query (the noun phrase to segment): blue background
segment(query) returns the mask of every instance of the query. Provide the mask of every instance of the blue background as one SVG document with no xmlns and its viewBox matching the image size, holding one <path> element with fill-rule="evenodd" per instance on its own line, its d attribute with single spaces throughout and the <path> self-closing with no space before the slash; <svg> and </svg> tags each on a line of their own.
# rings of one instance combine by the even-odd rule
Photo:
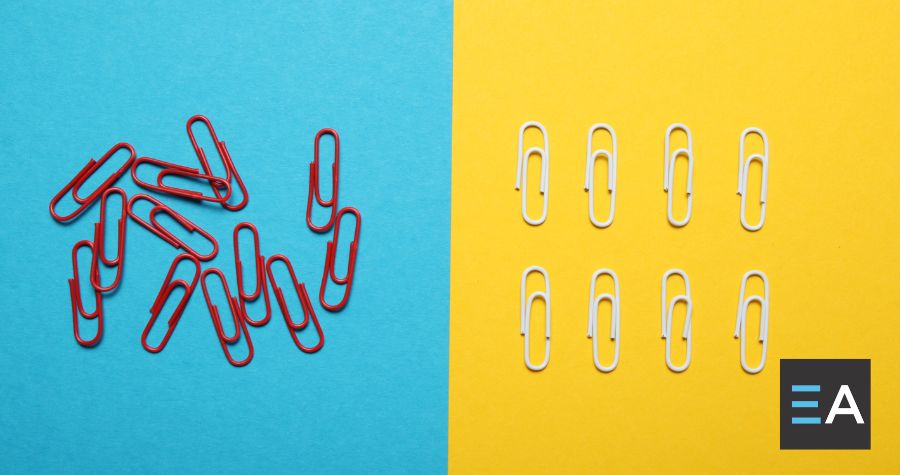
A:
<svg viewBox="0 0 900 475">
<path fill-rule="evenodd" d="M 0 472 L 200 472 L 243 473 L 288 472 L 442 472 L 446 470 L 447 410 L 452 5 L 448 2 L 327 2 L 315 3 L 263 2 L 187 5 L 177 2 L 31 3 L 0 5 L 0 131 L 2 206 L 3 341 L 0 346 Z M 139 154 L 197 167 L 183 125 L 197 112 L 209 116 L 249 188 L 250 204 L 240 213 L 156 195 L 219 238 L 220 254 L 211 264 L 222 269 L 235 290 L 231 230 L 241 220 L 258 224 L 264 254 L 287 253 L 307 285 L 327 337 L 324 350 L 310 356 L 295 349 L 277 307 L 269 325 L 250 329 L 257 355 L 245 369 L 229 366 L 222 353 L 199 287 L 163 353 L 151 355 L 140 346 L 140 335 L 167 268 L 178 251 L 129 220 L 125 273 L 120 289 L 105 298 L 106 330 L 100 346 L 86 350 L 74 342 L 67 281 L 71 274 L 70 250 L 77 240 L 90 239 L 100 206 L 94 206 L 71 225 L 53 222 L 46 209 L 51 198 L 91 157 L 98 158 L 117 141 L 131 142 Z M 304 217 L 314 133 L 323 126 L 338 129 L 342 144 L 340 203 L 361 209 L 363 222 L 355 284 L 347 309 L 334 315 L 320 308 L 317 297 L 328 236 L 309 232 Z M 325 153 L 323 194 L 329 195 L 330 158 Z M 278 278 L 292 304 L 296 301 L 280 267 Z M 139 190 L 127 176 L 119 182 L 130 194 Z M 348 240 L 342 239 L 340 269 L 346 260 Z"/>
</svg>

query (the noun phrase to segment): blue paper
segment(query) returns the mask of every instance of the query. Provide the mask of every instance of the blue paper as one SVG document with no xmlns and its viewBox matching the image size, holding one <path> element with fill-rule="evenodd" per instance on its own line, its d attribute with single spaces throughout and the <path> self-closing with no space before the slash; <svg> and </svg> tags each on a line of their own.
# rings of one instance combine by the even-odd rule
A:
<svg viewBox="0 0 900 475">
<path fill-rule="evenodd" d="M 0 349 L 0 471 L 7 473 L 252 473 L 445 472 L 447 465 L 448 326 L 452 7 L 450 2 L 212 2 L 4 3 L 0 8 L 0 43 L 4 65 L 0 73 L 0 144 L 2 196 L 3 339 Z M 203 267 L 221 267 L 235 293 L 231 231 L 236 223 L 249 220 L 259 227 L 263 255 L 286 254 L 307 286 L 327 338 L 323 350 L 311 355 L 296 350 L 277 306 L 268 325 L 250 330 L 257 355 L 246 368 L 233 368 L 224 359 L 199 285 L 164 352 L 151 355 L 139 345 L 149 310 L 177 250 L 129 220 L 124 275 L 120 288 L 105 298 L 106 331 L 98 347 L 85 350 L 74 342 L 67 280 L 72 274 L 70 252 L 75 241 L 91 238 L 100 205 L 93 206 L 71 225 L 58 224 L 48 214 L 49 199 L 93 157 L 98 158 L 118 141 L 129 141 L 141 155 L 198 167 L 184 128 L 187 119 L 198 112 L 209 116 L 249 189 L 250 204 L 240 213 L 155 194 L 219 239 L 218 257 Z M 354 287 L 346 310 L 332 315 L 317 303 L 328 235 L 309 231 L 304 218 L 314 134 L 322 127 L 336 128 L 341 138 L 340 206 L 357 206 L 363 217 Z M 341 237 L 337 272 L 343 275 L 353 222 L 347 219 Z M 323 141 L 323 195 L 330 196 L 330 142 Z M 276 276 L 296 312 L 296 297 L 282 267 Z M 127 175 L 118 182 L 130 194 L 141 191 Z M 215 172 L 220 166 L 214 150 L 206 148 Z M 315 342 L 308 329 L 301 338 Z M 328 218 L 318 209 L 317 223 Z M 167 312 L 157 322 L 164 329 Z"/>
</svg>

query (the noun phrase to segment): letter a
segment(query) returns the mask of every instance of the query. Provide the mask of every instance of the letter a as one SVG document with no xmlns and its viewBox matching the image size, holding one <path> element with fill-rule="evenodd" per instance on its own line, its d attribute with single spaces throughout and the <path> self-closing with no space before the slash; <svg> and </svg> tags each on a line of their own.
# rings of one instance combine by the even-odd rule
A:
<svg viewBox="0 0 900 475">
<path fill-rule="evenodd" d="M 865 424 L 848 385 L 841 385 L 841 386 L 825 422 L 827 424 L 832 424 L 833 421 L 836 415 L 853 415 L 857 424 Z M 849 403 L 849 407 L 845 408 L 840 407 L 840 403 L 845 397 Z"/>
</svg>

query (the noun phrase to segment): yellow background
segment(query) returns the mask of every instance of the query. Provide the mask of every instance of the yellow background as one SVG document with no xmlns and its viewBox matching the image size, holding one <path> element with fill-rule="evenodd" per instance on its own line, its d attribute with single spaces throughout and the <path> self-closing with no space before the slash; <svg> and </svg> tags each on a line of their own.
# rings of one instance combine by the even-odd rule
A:
<svg viewBox="0 0 900 475">
<path fill-rule="evenodd" d="M 900 228 L 900 9 L 893 2 L 708 2 L 702 6 L 677 2 L 457 2 L 455 7 L 449 465 L 454 473 L 693 472 L 900 471 L 900 293 L 898 235 Z M 779 451 L 779 358 L 872 358 L 872 451 Z M 740 277 L 753 267 L 767 272 L 771 287 L 770 350 L 765 371 L 752 377 L 739 368 L 738 341 L 732 337 Z M 551 149 L 549 218 L 539 227 L 528 226 L 521 217 L 519 192 L 514 189 L 518 127 L 527 120 L 541 121 L 548 129 Z M 610 229 L 596 229 L 588 222 L 584 174 L 587 129 L 595 122 L 610 122 L 620 139 L 616 219 Z M 615 269 L 621 281 L 621 361 L 612 374 L 594 369 L 587 332 L 589 277 L 600 266 Z M 546 266 L 551 278 L 552 350 L 549 368 L 537 374 L 526 370 L 522 360 L 523 338 L 519 333 L 519 279 L 525 266 Z M 685 374 L 667 370 L 660 330 L 660 276 L 670 267 L 682 267 L 692 280 L 694 360 Z M 765 227 L 755 234 L 739 225 L 736 189 L 739 133 L 750 125 L 764 128 L 770 140 L 769 202 Z M 665 217 L 666 194 L 662 191 L 664 130 L 671 122 L 685 122 L 694 134 L 694 214 L 686 228 L 670 228 Z M 543 307 L 538 307 L 532 322 L 534 360 L 543 359 Z M 538 158 L 528 169 L 531 214 L 539 215 Z M 605 362 L 611 357 L 608 303 L 598 323 Z M 605 162 L 597 161 L 598 215 L 606 216 Z M 752 350 L 757 353 L 758 308 L 747 325 Z M 759 168 L 754 166 L 750 180 L 751 204 L 758 198 Z M 684 190 L 683 162 L 678 169 L 675 190 Z M 528 145 L 539 143 L 530 131 Z"/>
</svg>

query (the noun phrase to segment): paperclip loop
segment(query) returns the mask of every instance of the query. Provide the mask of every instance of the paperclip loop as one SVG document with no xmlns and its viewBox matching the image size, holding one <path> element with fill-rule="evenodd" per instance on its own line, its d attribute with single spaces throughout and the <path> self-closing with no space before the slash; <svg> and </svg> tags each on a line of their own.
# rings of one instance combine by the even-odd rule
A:
<svg viewBox="0 0 900 475">
<path fill-rule="evenodd" d="M 268 277 L 290 334 L 296 346 L 305 353 L 313 353 L 318 351 L 324 346 L 324 334 L 316 316 L 304 284 L 299 282 L 289 259 L 280 253 L 268 258 L 266 265 Z M 283 292 L 277 284 L 272 271 L 272 264 L 277 261 L 283 262 L 287 267 L 304 313 L 304 319 L 299 323 L 295 323 L 290 315 Z M 319 341 L 314 347 L 308 347 L 300 343 L 297 332 L 307 327 L 311 319 L 318 334 Z"/>
<path fill-rule="evenodd" d="M 141 344 L 147 352 L 157 353 L 163 350 L 172 335 L 195 288 L 201 272 L 199 259 L 190 254 L 179 254 L 173 261 L 157 296 L 150 310 L 151 316 L 142 334 Z M 147 339 L 154 324 L 173 290 L 179 286 L 184 288 L 185 292 L 174 311 L 168 320 L 168 328 L 160 344 L 155 347 L 149 345 Z M 185 259 L 190 260 L 195 266 L 194 276 L 190 283 L 182 279 L 171 280 L 179 263 Z"/>
<path fill-rule="evenodd" d="M 609 124 L 599 123 L 593 125 L 588 131 L 587 146 L 585 180 L 585 189 L 589 194 L 589 219 L 594 226 L 600 228 L 605 228 L 611 225 L 614 219 L 616 192 L 617 160 L 617 140 L 616 135 L 613 129 Z M 611 194 L 610 199 L 609 216 L 607 220 L 601 222 L 595 217 L 594 202 L 594 167 L 596 160 L 603 156 L 607 162 L 608 173 L 607 188 Z M 595 151 L 593 149 L 593 134 L 598 130 L 604 130 L 608 132 L 612 141 L 612 150 L 599 149 Z"/>
<path fill-rule="evenodd" d="M 240 311 L 247 323 L 253 326 L 261 326 L 266 324 L 270 320 L 271 314 L 271 308 L 266 281 L 265 268 L 265 257 L 260 254 L 260 244 L 258 231 L 252 223 L 246 222 L 242 222 L 235 226 L 233 233 L 233 240 L 235 264 L 237 277 L 237 291 Z M 255 291 L 249 294 L 244 292 L 243 279 L 243 265 L 241 260 L 238 242 L 240 229 L 249 229 L 253 235 L 254 241 L 254 259 L 256 275 L 256 284 Z M 266 314 L 261 320 L 254 320 L 249 317 L 246 307 L 246 302 L 256 301 L 262 293 L 266 309 Z"/>
<path fill-rule="evenodd" d="M 540 266 L 531 266 L 526 268 L 523 272 L 521 280 L 520 303 L 520 332 L 524 337 L 524 361 L 527 368 L 532 371 L 541 371 L 547 367 L 550 357 L 551 304 L 550 293 L 550 285 L 549 276 L 546 270 Z M 534 300 L 539 298 L 543 299 L 545 303 L 545 356 L 543 362 L 538 365 L 534 365 L 530 360 L 530 323 L 531 311 Z M 539 291 L 531 293 L 526 301 L 526 282 L 528 274 L 532 272 L 537 272 L 543 275 L 545 282 L 545 289 L 543 292 Z"/>
<path fill-rule="evenodd" d="M 767 136 L 764 131 L 758 128 L 752 127 L 746 129 L 741 133 L 740 141 L 739 173 L 737 194 L 741 196 L 741 203 L 740 218 L 742 226 L 749 231 L 756 231 L 762 228 L 765 222 L 766 210 L 769 154 L 769 148 Z M 750 164 L 755 160 L 758 160 L 762 167 L 761 189 L 760 194 L 761 211 L 759 222 L 755 225 L 750 225 L 746 219 L 746 198 L 747 178 Z M 747 136 L 751 134 L 755 134 L 762 138 L 764 149 L 764 154 L 753 154 L 745 158 L 745 145 Z"/>
<path fill-rule="evenodd" d="M 744 274 L 741 282 L 740 293 L 737 312 L 737 318 L 734 337 L 740 339 L 740 359 L 742 368 L 748 373 L 752 374 L 756 374 L 762 371 L 765 365 L 766 358 L 769 314 L 769 286 L 767 277 L 762 271 L 756 270 L 751 270 Z M 752 302 L 760 303 L 761 309 L 759 335 L 759 340 L 762 344 L 762 350 L 761 361 L 757 367 L 751 367 L 747 364 L 746 355 L 746 313 L 747 309 Z M 764 293 L 763 297 L 757 296 L 751 296 L 745 300 L 745 292 L 748 279 L 754 276 L 758 277 L 764 283 Z"/>
<path fill-rule="evenodd" d="M 149 157 L 141 157 L 136 159 L 131 169 L 131 175 L 136 184 L 144 188 L 158 192 L 195 200 L 208 201 L 222 204 L 230 198 L 231 192 L 230 184 L 220 178 L 203 173 L 198 169 L 168 162 Z M 207 196 L 198 191 L 168 186 L 163 183 L 163 179 L 170 175 L 180 176 L 192 179 L 209 181 L 214 189 L 223 188 L 227 189 L 225 195 Z M 140 165 L 145 163 L 162 168 L 157 175 L 157 184 L 146 182 L 138 178 L 137 171 Z"/>
<path fill-rule="evenodd" d="M 199 114 L 192 117 L 187 121 L 186 130 L 196 154 L 206 175 L 213 176 L 204 150 L 197 142 L 192 130 L 193 123 L 199 121 L 204 123 L 215 145 L 226 172 L 224 182 L 230 184 L 233 175 L 237 183 L 242 195 L 242 200 L 238 203 L 233 205 L 228 203 L 227 200 L 231 194 L 231 187 L 229 186 L 228 194 L 224 198 L 215 182 L 212 183 L 212 190 L 216 196 L 223 199 L 221 202 L 222 207 L 230 211 L 235 211 L 243 209 L 248 203 L 249 197 L 245 186 L 239 174 L 236 169 L 224 142 L 219 140 L 209 119 Z"/>
<path fill-rule="evenodd" d="M 229 363 L 237 367 L 245 366 L 252 360 L 254 353 L 253 346 L 245 320 L 240 311 L 237 298 L 231 295 L 224 275 L 220 269 L 210 268 L 202 272 L 200 280 L 206 302 L 222 349 Z M 232 337 L 225 335 L 218 308 L 211 300 L 205 278 L 210 274 L 215 274 L 219 279 L 224 289 L 225 294 L 228 300 L 228 305 L 235 328 L 235 333 Z M 247 341 L 248 355 L 244 360 L 235 360 L 230 353 L 229 346 L 238 342 L 240 337 L 242 331 Z"/>
<path fill-rule="evenodd" d="M 91 274 L 91 284 L 98 292 L 108 292 L 116 288 L 120 283 L 123 272 L 127 217 L 127 195 L 121 188 L 113 187 L 108 189 L 103 193 L 100 206 L 100 217 L 99 222 L 94 224 L 94 241 Z M 118 194 L 122 200 L 122 208 L 121 215 L 117 223 L 117 253 L 114 259 L 106 258 L 104 242 L 105 238 L 107 200 L 111 194 Z M 116 267 L 116 275 L 113 283 L 107 286 L 102 286 L 100 278 L 100 265 L 101 261 L 105 266 Z"/>
<path fill-rule="evenodd" d="M 685 226 L 690 220 L 692 213 L 692 181 L 694 164 L 692 150 L 692 136 L 689 128 L 685 124 L 676 123 L 669 126 L 666 132 L 665 141 L 664 189 L 667 193 L 667 219 L 672 226 L 679 227 Z M 688 161 L 688 172 L 686 192 L 688 203 L 686 214 L 683 220 L 676 220 L 673 215 L 672 206 L 673 200 L 672 195 L 674 168 L 676 160 L 680 156 L 684 156 Z M 680 129 L 687 135 L 687 148 L 680 148 L 670 153 L 670 139 L 673 132 Z"/>
<path fill-rule="evenodd" d="M 71 252 L 73 269 L 73 277 L 68 280 L 72 308 L 74 336 L 78 344 L 82 346 L 89 347 L 95 346 L 101 340 L 103 333 L 103 320 L 102 295 L 98 290 L 92 288 L 95 299 L 95 308 L 93 312 L 87 312 L 84 308 L 81 298 L 79 279 L 77 256 L 78 250 L 83 247 L 89 247 L 93 256 L 94 252 L 94 243 L 88 240 L 77 241 Z M 88 319 L 98 319 L 98 326 L 96 335 L 92 338 L 88 340 L 82 338 L 79 328 L 79 316 Z"/>
<path fill-rule="evenodd" d="M 128 202 L 127 213 L 133 220 L 177 249 L 182 249 L 189 254 L 195 257 L 201 261 L 207 261 L 213 259 L 216 255 L 218 251 L 218 244 L 214 236 L 204 230 L 152 196 L 144 194 L 138 194 L 131 197 Z M 161 212 L 168 214 L 177 222 L 190 232 L 197 232 L 213 244 L 213 249 L 208 255 L 201 255 L 194 250 L 181 240 L 174 236 L 171 232 L 160 226 L 156 219 L 156 213 Z M 137 217 L 133 209 L 134 203 L 140 199 L 144 199 L 154 204 L 149 216 L 149 222 Z"/>
<path fill-rule="evenodd" d="M 593 339 L 593 358 L 595 367 L 602 372 L 611 372 L 616 368 L 619 360 L 620 340 L 620 290 L 618 276 L 610 269 L 600 269 L 593 273 L 591 280 L 588 334 L 588 338 Z M 613 361 L 609 366 L 605 366 L 600 363 L 598 353 L 598 344 L 599 336 L 597 326 L 598 313 L 597 308 L 600 303 L 605 300 L 610 302 L 612 308 L 610 338 L 615 341 L 615 349 Z M 614 294 L 607 293 L 596 295 L 596 280 L 602 275 L 607 275 L 612 278 L 614 285 Z"/>
<path fill-rule="evenodd" d="M 682 372 L 686 370 L 690 364 L 691 360 L 692 337 L 691 326 L 692 304 L 689 279 L 685 272 L 680 269 L 670 269 L 662 276 L 662 295 L 661 299 L 662 321 L 662 338 L 666 339 L 666 348 L 665 353 L 666 363 L 669 369 L 674 372 Z M 686 340 L 687 346 L 687 350 L 684 364 L 680 366 L 676 366 L 672 363 L 671 356 L 671 345 L 672 337 L 671 333 L 674 308 L 680 302 L 686 303 L 686 315 L 682 337 Z M 667 279 L 672 275 L 679 275 L 683 280 L 685 284 L 685 293 L 681 295 L 675 296 L 667 306 Z"/>
<path fill-rule="evenodd" d="M 337 213 L 334 228 L 334 235 L 332 240 L 327 243 L 326 258 L 319 295 L 320 304 L 327 310 L 333 312 L 341 310 L 346 304 L 349 298 L 353 282 L 361 225 L 361 214 L 356 208 L 344 207 Z M 356 220 L 355 232 L 350 247 L 347 272 L 343 278 L 337 277 L 334 270 L 341 218 L 346 213 L 352 214 Z M 325 298 L 325 290 L 329 276 L 334 283 L 346 286 L 342 299 L 336 304 L 329 304 Z"/>
<path fill-rule="evenodd" d="M 316 134 L 314 144 L 314 160 L 310 164 L 310 179 L 307 203 L 306 220 L 309 228 L 313 231 L 319 233 L 327 232 L 334 224 L 338 207 L 337 202 L 339 178 L 340 144 L 339 135 L 335 130 L 328 128 L 323 128 Z M 332 166 L 332 193 L 330 200 L 324 200 L 321 198 L 319 178 L 319 148 L 321 137 L 326 134 L 331 135 L 334 139 L 334 158 Z M 329 220 L 324 226 L 318 226 L 312 223 L 311 215 L 312 209 L 312 200 L 314 196 L 319 206 L 331 208 Z"/>
<path fill-rule="evenodd" d="M 122 142 L 115 145 L 98 161 L 91 159 L 87 163 L 70 182 L 59 191 L 50 202 L 49 209 L 51 216 L 59 222 L 67 222 L 73 220 L 89 207 L 128 170 L 135 158 L 136 152 L 130 144 Z M 122 167 L 110 175 L 98 188 L 85 198 L 78 197 L 78 190 L 91 176 L 97 170 L 113 155 L 122 148 L 129 151 L 130 155 Z M 72 197 L 80 205 L 75 211 L 63 216 L 56 213 L 55 207 L 64 195 L 71 190 Z"/>
<path fill-rule="evenodd" d="M 541 225 L 546 219 L 548 210 L 549 190 L 549 161 L 550 157 L 549 140 L 548 134 L 544 126 L 540 122 L 530 121 L 523 124 L 519 130 L 518 145 L 516 190 L 521 189 L 521 195 L 522 215 L 524 220 L 530 225 Z M 541 158 L 541 168 L 542 166 L 540 185 L 540 191 L 543 196 L 543 208 L 541 217 L 538 219 L 531 219 L 527 214 L 527 164 L 529 159 L 532 154 L 538 154 Z M 535 127 L 541 131 L 543 139 L 543 149 L 536 147 L 530 148 L 523 153 L 524 132 L 530 127 Z"/>
</svg>

